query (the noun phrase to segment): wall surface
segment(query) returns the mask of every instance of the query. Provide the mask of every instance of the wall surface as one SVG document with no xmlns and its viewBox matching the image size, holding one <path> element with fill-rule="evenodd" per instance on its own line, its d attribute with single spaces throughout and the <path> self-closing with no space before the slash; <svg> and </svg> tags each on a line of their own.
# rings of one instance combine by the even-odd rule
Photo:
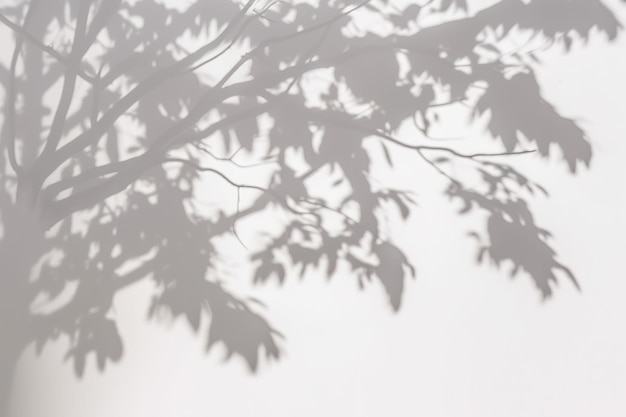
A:
<svg viewBox="0 0 626 417">
<path fill-rule="evenodd" d="M 457 216 L 458 207 L 442 197 L 436 180 L 419 194 L 420 206 L 405 223 L 397 222 L 389 232 L 417 265 L 418 277 L 407 286 L 400 312 L 392 313 L 375 285 L 361 291 L 348 271 L 329 282 L 324 278 L 291 279 L 283 286 L 252 287 L 236 276 L 229 285 L 266 302 L 268 319 L 286 336 L 282 343 L 286 355 L 279 362 L 261 363 L 259 373 L 252 375 L 238 358 L 224 362 L 225 352 L 215 349 L 205 356 L 202 342 L 180 321 L 164 327 L 145 321 L 147 288 L 139 284 L 114 300 L 125 345 L 125 358 L 102 374 L 90 368 L 82 380 L 75 379 L 70 365 L 64 364 L 62 346 L 52 346 L 38 358 L 31 349 L 21 357 L 13 398 L 13 417 L 199 416 L 306 416 L 553 417 L 626 416 L 626 357 L 624 256 L 626 252 L 626 111 L 626 36 L 610 44 L 598 38 L 566 55 L 556 51 L 544 54 L 539 75 L 544 94 L 563 114 L 578 119 L 593 143 L 594 157 L 590 168 L 571 176 L 558 161 L 548 164 L 531 155 L 520 156 L 514 163 L 547 188 L 551 195 L 531 200 L 537 223 L 551 231 L 560 260 L 574 271 L 582 287 L 579 292 L 564 278 L 552 298 L 542 301 L 530 280 L 521 275 L 511 281 L 506 264 L 499 268 L 475 263 L 476 245 L 464 232 L 481 225 L 481 218 Z M 407 163 L 395 174 L 408 184 L 427 170 Z M 233 261 L 245 277 L 244 249 L 233 244 Z M 626 22 L 626 13 L 621 8 L 621 21 Z"/>
</svg>

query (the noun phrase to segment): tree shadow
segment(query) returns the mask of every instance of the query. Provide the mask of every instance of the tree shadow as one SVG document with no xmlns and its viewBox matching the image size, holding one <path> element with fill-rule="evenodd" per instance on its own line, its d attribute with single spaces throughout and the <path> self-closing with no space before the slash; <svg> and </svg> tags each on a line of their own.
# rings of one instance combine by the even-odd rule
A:
<svg viewBox="0 0 626 417">
<path fill-rule="evenodd" d="M 443 195 L 463 203 L 462 212 L 483 211 L 489 215 L 484 230 L 472 233 L 479 243 L 478 262 L 488 258 L 532 279 L 545 299 L 560 275 L 579 285 L 548 242 L 549 232 L 536 225 L 526 200 L 535 192 L 548 193 L 512 166 L 490 158 L 535 152 L 545 158 L 556 152 L 572 173 L 591 160 L 592 148 L 582 129 L 544 100 L 534 74 L 540 49 L 584 43 L 595 31 L 613 40 L 622 26 L 600 0 L 552 1 L 501 1 L 480 10 L 465 0 L 430 1 L 402 9 L 388 1 L 327 1 L 316 7 L 300 2 L 194 2 L 181 10 L 160 2 L 35 0 L 2 8 L 1 22 L 11 33 L 14 49 L 0 66 L 5 99 L 2 133 L 2 185 L 0 192 L 2 286 L 0 290 L 2 338 L 0 396 L 6 398 L 15 361 L 24 348 L 34 343 L 40 352 L 47 342 L 63 337 L 72 343 L 67 356 L 79 376 L 83 374 L 92 353 L 99 371 L 123 358 L 123 343 L 111 312 L 114 296 L 137 281 L 151 281 L 154 291 L 148 318 L 157 320 L 165 316 L 185 319 L 196 332 L 203 331 L 202 317 L 209 317 L 206 350 L 220 343 L 256 371 L 261 357 L 280 359 L 280 334 L 263 316 L 260 302 L 230 292 L 219 269 L 219 238 L 231 234 L 238 239 L 237 220 L 269 215 L 282 220 L 260 247 L 250 248 L 250 261 L 255 265 L 254 282 L 279 281 L 310 271 L 332 277 L 340 263 L 348 265 L 362 286 L 377 279 L 394 311 L 399 310 L 406 281 L 417 272 L 402 250 L 381 233 L 393 205 L 403 219 L 416 212 L 414 194 L 373 180 L 382 159 L 392 171 L 397 152 L 409 153 L 450 184 Z M 493 149 L 476 154 L 445 146 L 431 132 L 450 120 L 449 108 L 463 108 L 476 119 L 486 119 Z M 471 186 L 450 168 L 461 162 L 469 165 L 481 181 Z M 218 181 L 236 192 L 217 196 L 223 207 L 202 208 L 198 201 L 208 194 L 225 192 Z M 515 45 L 521 35 L 530 41 Z M 207 175 L 215 179 L 207 190 Z"/>
</svg>

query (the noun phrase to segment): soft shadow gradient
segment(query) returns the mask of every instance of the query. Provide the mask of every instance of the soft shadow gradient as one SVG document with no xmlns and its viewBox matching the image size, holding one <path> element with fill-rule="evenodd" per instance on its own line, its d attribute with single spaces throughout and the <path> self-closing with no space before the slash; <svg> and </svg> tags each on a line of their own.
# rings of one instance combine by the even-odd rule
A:
<svg viewBox="0 0 626 417">
<path fill-rule="evenodd" d="M 4 93 L 0 201 L 2 229 L 0 245 L 0 407 L 5 407 L 14 366 L 22 351 L 34 343 L 40 352 L 47 342 L 63 337 L 72 342 L 67 356 L 80 376 L 93 358 L 99 371 L 123 357 L 124 347 L 111 311 L 114 295 L 140 280 L 150 280 L 154 289 L 149 319 L 184 318 L 194 330 L 205 333 L 207 350 L 220 343 L 256 371 L 262 358 L 279 359 L 281 334 L 262 316 L 262 303 L 229 292 L 226 275 L 220 273 L 220 240 L 229 235 L 239 239 L 237 220 L 271 214 L 279 225 L 250 250 L 255 282 L 280 281 L 312 271 L 333 277 L 340 262 L 348 265 L 362 285 L 379 280 L 394 312 L 401 308 L 403 289 L 417 269 L 402 251 L 381 232 L 389 216 L 417 214 L 414 194 L 426 178 L 415 179 L 415 190 L 400 190 L 371 178 L 381 159 L 393 171 L 393 152 L 409 152 L 449 184 L 443 196 L 462 203 L 461 213 L 483 211 L 487 219 L 484 230 L 470 232 L 478 242 L 478 260 L 511 266 L 511 274 L 521 273 L 533 280 L 543 299 L 549 297 L 559 276 L 580 285 L 549 243 L 549 232 L 535 224 L 526 199 L 546 190 L 504 161 L 519 154 L 556 155 L 572 174 L 591 162 L 592 148 L 582 129 L 544 100 L 535 73 L 542 47 L 570 48 L 594 35 L 614 40 L 622 26 L 600 0 L 500 1 L 483 9 L 466 0 L 441 0 L 403 6 L 392 1 L 323 1 L 315 7 L 305 2 L 197 1 L 182 10 L 155 1 L 87 0 L 34 0 L 1 7 L 0 22 L 12 35 L 11 51 L 4 51 L 0 74 Z M 448 122 L 451 109 L 463 109 L 476 123 L 485 122 L 492 141 L 483 153 L 467 153 L 431 133 Z M 216 177 L 236 192 L 222 197 L 222 207 L 200 207 L 208 176 Z M 452 167 L 462 162 L 473 174 L 461 175 Z M 524 35 L 529 43 L 513 45 L 510 39 Z"/>
</svg>

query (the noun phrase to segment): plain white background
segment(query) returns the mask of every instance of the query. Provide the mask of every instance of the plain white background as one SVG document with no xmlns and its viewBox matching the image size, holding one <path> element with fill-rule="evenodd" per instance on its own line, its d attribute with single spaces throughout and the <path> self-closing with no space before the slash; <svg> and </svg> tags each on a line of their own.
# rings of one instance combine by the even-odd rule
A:
<svg viewBox="0 0 626 417">
<path fill-rule="evenodd" d="M 64 364 L 62 346 L 50 348 L 39 359 L 29 350 L 20 361 L 14 399 L 14 417 L 61 416 L 67 417 L 142 416 L 342 416 L 522 417 L 563 416 L 626 416 L 626 284 L 624 266 L 626 250 L 626 107 L 623 102 L 626 95 L 626 38 L 622 36 L 612 45 L 599 38 L 565 56 L 557 51 L 544 55 L 545 62 L 539 74 L 545 97 L 563 114 L 578 119 L 592 141 L 594 152 L 591 168 L 572 177 L 558 161 L 547 163 L 529 155 L 515 163 L 552 193 L 531 201 L 538 224 L 552 231 L 559 259 L 575 272 L 583 288 L 580 293 L 564 278 L 552 298 L 544 302 L 525 275 L 511 281 L 506 270 L 475 263 L 476 244 L 464 232 L 481 226 L 481 218 L 457 216 L 456 207 L 440 195 L 440 185 L 428 169 L 402 163 L 397 174 L 407 182 L 428 177 L 433 186 L 420 188 L 420 206 L 406 224 L 397 223 L 390 232 L 416 265 L 419 276 L 407 286 L 401 311 L 393 315 L 376 285 L 360 292 L 355 280 L 346 273 L 328 283 L 324 278 L 292 279 L 284 286 L 250 287 L 244 277 L 229 284 L 268 303 L 268 318 L 286 337 L 282 345 L 286 354 L 279 363 L 262 363 L 259 373 L 253 376 L 239 358 L 223 363 L 224 352 L 217 349 L 203 354 L 204 339 L 196 337 L 182 322 L 166 326 L 145 322 L 146 288 L 139 285 L 118 296 L 115 305 L 125 346 L 124 361 L 101 374 L 90 368 L 82 380 L 74 378 L 70 364 Z M 245 271 L 241 248 L 233 248 L 233 259 Z M 621 21 L 626 21 L 623 5 L 620 11 Z"/>
</svg>

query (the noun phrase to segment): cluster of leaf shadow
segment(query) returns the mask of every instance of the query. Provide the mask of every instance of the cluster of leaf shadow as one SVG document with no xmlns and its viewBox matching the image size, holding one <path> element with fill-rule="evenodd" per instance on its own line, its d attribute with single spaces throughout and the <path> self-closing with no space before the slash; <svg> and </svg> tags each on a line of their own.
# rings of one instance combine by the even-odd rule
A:
<svg viewBox="0 0 626 417">
<path fill-rule="evenodd" d="M 196 331 L 208 315 L 207 350 L 218 343 L 256 369 L 262 352 L 269 358 L 279 358 L 278 333 L 259 312 L 257 302 L 230 293 L 220 278 L 218 238 L 234 232 L 237 220 L 270 211 L 289 220 L 265 245 L 252 251 L 256 282 L 285 278 L 311 269 L 332 276 L 341 262 L 348 265 L 363 285 L 375 279 L 382 285 L 393 309 L 399 310 L 405 281 L 416 271 L 402 250 L 380 233 L 390 203 L 406 218 L 414 209 L 412 194 L 372 183 L 373 149 L 365 142 L 378 141 L 390 166 L 395 148 L 408 152 L 450 183 L 444 195 L 463 203 L 462 212 L 481 211 L 488 213 L 486 229 L 473 233 L 480 245 L 478 259 L 512 266 L 512 274 L 523 271 L 547 298 L 560 273 L 576 280 L 548 243 L 549 233 L 536 225 L 525 199 L 529 192 L 544 190 L 510 165 L 489 157 L 534 151 L 545 157 L 556 151 L 572 172 L 591 161 L 591 147 L 582 130 L 543 99 L 533 69 L 537 59 L 531 50 L 506 51 L 508 39 L 523 34 L 567 48 L 597 31 L 613 39 L 621 26 L 600 0 L 501 1 L 473 14 L 465 0 L 431 0 L 401 8 L 386 0 L 301 2 L 195 2 L 182 11 L 156 1 L 34 0 L 2 9 L 1 23 L 14 34 L 15 50 L 9 65 L 0 67 L 5 96 L 2 148 L 2 303 L 3 325 L 21 328 L 13 349 L 2 353 L 6 370 L 22 349 L 34 342 L 40 350 L 46 342 L 64 336 L 72 344 L 67 354 L 80 376 L 92 352 L 100 369 L 123 356 L 123 342 L 111 313 L 115 294 L 137 281 L 150 280 L 155 286 L 148 317 L 184 317 Z M 486 118 L 496 151 L 467 155 L 430 137 L 433 126 L 446 123 L 446 107 L 463 105 L 477 118 Z M 235 189 L 238 210 L 208 213 L 194 208 L 200 185 L 209 173 Z M 468 185 L 448 168 L 462 159 L 480 175 L 482 185 Z M 267 181 L 256 181 L 255 168 L 238 163 L 233 152 L 247 155 L 271 170 Z M 359 22 L 374 18 L 387 33 L 373 32 Z M 413 134 L 406 136 L 406 121 L 414 122 Z M 241 206 L 242 192 L 251 198 Z M 239 170 L 247 181 L 236 180 Z M 57 95 L 43 100 L 52 89 Z"/>
</svg>

